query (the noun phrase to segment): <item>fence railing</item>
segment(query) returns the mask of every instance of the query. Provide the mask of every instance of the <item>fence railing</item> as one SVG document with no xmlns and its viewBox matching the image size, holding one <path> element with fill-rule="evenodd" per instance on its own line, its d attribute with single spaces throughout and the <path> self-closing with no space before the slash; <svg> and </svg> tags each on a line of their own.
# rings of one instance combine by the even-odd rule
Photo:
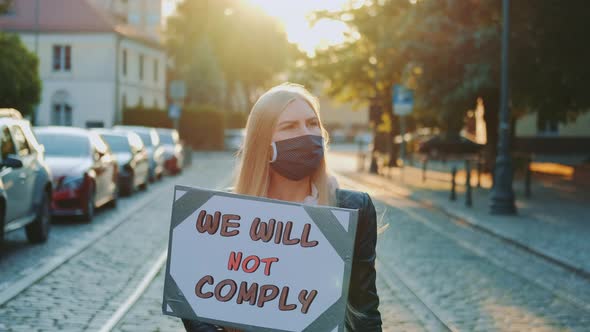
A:
<svg viewBox="0 0 590 332">
<path fill-rule="evenodd" d="M 457 201 L 457 186 L 461 185 L 465 187 L 465 205 L 470 208 L 473 204 L 473 195 L 472 174 L 474 169 L 476 172 L 476 181 L 475 188 L 482 188 L 482 179 L 483 161 L 480 154 L 467 156 L 446 156 L 445 160 L 445 164 L 452 164 L 450 170 L 446 170 L 450 173 L 450 179 L 445 179 L 437 178 L 436 180 L 448 181 L 450 185 L 449 192 L 449 200 L 453 201 Z M 533 154 L 529 153 L 514 153 L 513 156 L 524 161 L 524 196 L 529 199 L 532 195 L 531 185 L 532 181 L 531 163 L 533 162 Z M 367 162 L 367 158 L 372 158 L 371 151 L 363 151 L 363 146 L 359 143 L 357 167 L 359 172 L 365 171 L 365 166 Z M 428 168 L 430 160 L 427 156 L 423 155 L 419 158 L 421 161 L 421 177 L 423 183 L 428 179 Z M 457 161 L 462 162 L 466 180 L 462 183 L 458 183 L 457 176 L 460 166 L 457 165 Z M 399 171 L 403 173 L 403 163 Z M 386 162 L 382 162 L 378 164 L 386 164 Z M 493 181 L 493 171 L 491 175 Z"/>
</svg>

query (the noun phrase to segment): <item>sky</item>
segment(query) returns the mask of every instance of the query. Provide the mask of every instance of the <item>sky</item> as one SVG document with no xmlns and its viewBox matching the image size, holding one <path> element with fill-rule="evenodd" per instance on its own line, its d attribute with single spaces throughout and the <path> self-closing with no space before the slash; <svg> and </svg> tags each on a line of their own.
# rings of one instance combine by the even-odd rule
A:
<svg viewBox="0 0 590 332">
<path fill-rule="evenodd" d="M 311 56 L 316 48 L 341 43 L 345 40 L 346 25 L 340 21 L 324 20 L 320 21 L 311 28 L 306 18 L 312 11 L 322 10 L 337 11 L 350 1 L 348 0 L 241 0 L 250 2 L 258 6 L 268 14 L 277 18 L 283 25 L 290 42 L 295 43 L 303 50 Z M 176 4 L 183 0 L 163 0 L 163 16 L 165 17 L 173 13 Z"/>
</svg>

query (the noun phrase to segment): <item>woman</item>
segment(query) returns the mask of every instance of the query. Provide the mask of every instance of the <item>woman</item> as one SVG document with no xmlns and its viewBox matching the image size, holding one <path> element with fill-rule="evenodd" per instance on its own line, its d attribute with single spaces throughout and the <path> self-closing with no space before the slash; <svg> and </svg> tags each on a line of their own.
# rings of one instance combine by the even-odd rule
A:
<svg viewBox="0 0 590 332">
<path fill-rule="evenodd" d="M 286 83 L 271 89 L 259 98 L 252 110 L 247 122 L 246 135 L 237 172 L 234 193 L 316 205 L 329 205 L 359 210 L 359 222 L 357 230 L 345 323 L 347 330 L 368 332 L 373 331 L 381 331 L 381 318 L 378 310 L 379 300 L 375 285 L 376 273 L 374 265 L 375 261 L 376 231 L 376 212 L 370 197 L 365 193 L 337 189 L 336 181 L 328 175 L 324 153 L 328 136 L 320 121 L 318 101 L 301 85 Z M 187 331 L 236 331 L 233 329 L 220 327 L 194 321 L 182 320 Z"/>
</svg>

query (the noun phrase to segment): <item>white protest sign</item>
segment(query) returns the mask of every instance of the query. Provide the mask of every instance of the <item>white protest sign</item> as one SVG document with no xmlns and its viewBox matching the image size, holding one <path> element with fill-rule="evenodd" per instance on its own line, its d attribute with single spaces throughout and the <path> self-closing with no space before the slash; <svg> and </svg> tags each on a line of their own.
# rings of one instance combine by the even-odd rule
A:
<svg viewBox="0 0 590 332">
<path fill-rule="evenodd" d="M 357 211 L 332 207 L 315 207 L 266 199 L 180 186 L 176 186 L 172 217 L 163 305 L 163 312 L 170 315 L 240 328 L 249 331 L 344 331 L 343 326 L 358 215 Z"/>
</svg>

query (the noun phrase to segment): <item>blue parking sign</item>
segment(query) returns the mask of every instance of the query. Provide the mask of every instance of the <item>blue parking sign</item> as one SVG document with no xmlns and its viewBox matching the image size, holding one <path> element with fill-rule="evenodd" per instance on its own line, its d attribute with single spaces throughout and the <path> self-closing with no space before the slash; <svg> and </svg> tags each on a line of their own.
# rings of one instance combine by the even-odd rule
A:
<svg viewBox="0 0 590 332">
<path fill-rule="evenodd" d="M 169 107 L 168 114 L 170 119 L 179 119 L 181 114 L 181 108 L 179 105 L 175 104 L 171 104 Z"/>
<path fill-rule="evenodd" d="M 414 103 L 413 92 L 412 90 L 408 89 L 402 85 L 397 84 L 393 86 L 392 102 L 393 106 L 394 114 L 402 116 L 409 115 L 412 111 Z"/>
</svg>

